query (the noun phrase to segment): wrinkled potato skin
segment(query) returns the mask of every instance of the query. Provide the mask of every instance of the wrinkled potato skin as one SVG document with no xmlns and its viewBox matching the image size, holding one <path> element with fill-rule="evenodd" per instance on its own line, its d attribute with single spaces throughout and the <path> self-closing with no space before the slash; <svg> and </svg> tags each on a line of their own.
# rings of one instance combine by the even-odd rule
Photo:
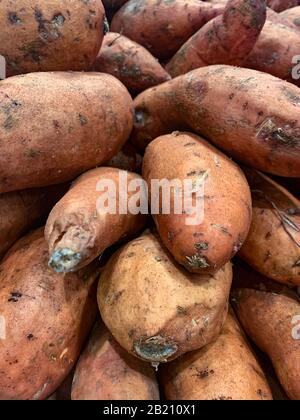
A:
<svg viewBox="0 0 300 420">
<path fill-rule="evenodd" d="M 0 258 L 16 240 L 20 238 L 33 224 L 39 221 L 44 217 L 48 215 L 48 213 L 68 188 L 64 185 L 62 185 L 40 189 L 25 190 L 3 194 L 0 195 Z"/>
<path fill-rule="evenodd" d="M 144 46 L 151 54 L 160 59 L 168 59 L 201 27 L 212 18 L 222 13 L 224 9 L 224 5 L 213 5 L 197 0 L 163 0 L 158 2 L 151 0 L 129 0 L 124 5 L 114 16 L 111 25 L 111 31 L 121 33 L 139 44 Z"/>
<path fill-rule="evenodd" d="M 9 78 L 0 83 L 0 193 L 10 191 L 61 183 L 73 179 L 79 174 L 108 160 L 122 148 L 130 133 L 132 126 L 132 101 L 128 92 L 122 84 L 112 76 L 98 73 L 56 72 L 52 73 L 37 73 Z"/>
<path fill-rule="evenodd" d="M 122 198 L 119 188 L 119 175 L 123 173 L 120 169 L 101 167 L 87 172 L 77 179 L 64 197 L 55 205 L 48 218 L 45 229 L 45 237 L 49 247 L 49 253 L 51 257 L 58 250 L 67 248 L 76 253 L 80 253 L 80 260 L 73 269 L 77 270 L 85 266 L 100 255 L 104 250 L 116 242 L 139 231 L 143 226 L 146 220 L 146 216 L 141 214 L 134 215 L 129 212 L 122 214 L 119 213 L 119 202 Z M 117 199 L 116 210 L 116 214 L 102 213 L 98 207 L 98 200 L 101 194 L 97 186 L 99 181 L 110 180 L 117 186 L 116 191 Z M 136 174 L 127 172 L 128 183 L 133 180 L 142 180 L 140 176 Z M 134 193 L 128 193 L 128 201 L 133 194 Z"/>
<path fill-rule="evenodd" d="M 270 280 L 253 271 L 248 266 L 247 268 L 236 266 L 235 271 L 235 287 L 232 296 L 232 301 L 239 319 L 245 331 L 261 350 L 268 354 L 274 366 L 277 376 L 290 399 L 300 400 L 300 340 L 292 337 L 293 330 L 297 329 L 297 322 L 294 317 L 298 317 L 298 328 L 299 326 L 300 306 L 299 297 L 296 292 Z"/>
<path fill-rule="evenodd" d="M 165 362 L 174 359 L 187 352 L 200 348 L 214 340 L 220 332 L 227 315 L 228 303 L 228 296 L 231 285 L 232 270 L 230 262 L 213 276 L 192 274 L 175 264 L 156 236 L 148 233 L 130 242 L 114 255 L 105 268 L 101 276 L 98 288 L 98 303 L 103 320 L 114 337 L 125 350 L 142 359 L 154 363 Z"/>
<path fill-rule="evenodd" d="M 262 174 L 251 170 L 247 170 L 246 174 L 252 190 L 253 214 L 252 221 L 249 234 L 239 253 L 240 257 L 262 274 L 276 281 L 294 286 L 300 285 L 300 202 L 285 189 L 278 184 Z"/>
<path fill-rule="evenodd" d="M 161 366 L 161 371 L 160 378 L 165 395 L 168 400 L 272 400 L 272 394 L 264 374 L 237 321 L 232 312 L 230 312 L 227 318 L 221 334 L 216 341 L 200 350 L 189 353 L 170 363 Z"/>
<path fill-rule="evenodd" d="M 72 388 L 72 400 L 159 400 L 159 391 L 158 386 L 153 368 L 148 364 L 134 357 L 120 347 L 102 323 L 98 322 L 95 326 L 88 343 L 80 358 L 75 371 Z"/>
<path fill-rule="evenodd" d="M 121 81 L 131 93 L 136 94 L 148 88 L 159 84 L 171 79 L 170 75 L 166 71 L 159 63 L 144 47 L 117 33 L 109 32 L 105 37 L 101 48 L 93 67 L 95 71 L 111 74 Z"/>
<path fill-rule="evenodd" d="M 142 156 L 139 154 L 137 149 L 131 144 L 128 141 L 121 150 L 113 157 L 109 161 L 105 163 L 105 166 L 112 167 L 120 169 L 137 173 L 141 173 L 142 160 Z"/>
<path fill-rule="evenodd" d="M 147 90 L 136 97 L 134 102 L 136 115 L 132 141 L 136 146 L 142 149 L 152 140 L 157 137 L 175 130 L 189 129 L 197 134 L 201 134 L 227 153 L 232 157 L 243 162 L 251 167 L 278 175 L 289 177 L 299 177 L 300 171 L 300 107 L 296 106 L 300 101 L 300 92 L 298 88 L 270 75 L 247 69 L 222 65 L 215 65 L 194 70 L 161 85 Z M 273 97 L 270 102 L 268 92 Z"/>
<path fill-rule="evenodd" d="M 29 400 L 45 399 L 54 392 L 67 376 L 79 356 L 83 344 L 88 334 L 96 316 L 96 306 L 94 301 L 95 287 L 95 281 L 98 271 L 95 266 L 91 266 L 77 274 L 72 274 L 62 277 L 55 274 L 47 267 L 48 257 L 48 252 L 46 244 L 43 238 L 43 231 L 40 229 L 18 241 L 5 257 L 1 265 L 0 280 L 0 312 L 1 316 L 0 359 L 0 399 L 15 399 Z"/>
<path fill-rule="evenodd" d="M 160 180 L 165 179 L 171 180 L 178 179 L 183 183 L 185 179 L 189 179 L 195 182 L 202 177 L 204 189 L 202 194 L 203 206 L 199 212 L 203 212 L 203 217 L 199 218 L 198 224 L 189 225 L 188 220 L 193 216 L 185 213 L 179 214 L 174 214 L 174 197 L 172 193 L 172 201 L 171 214 L 164 214 L 154 215 L 156 226 L 164 244 L 172 254 L 176 261 L 192 272 L 205 273 L 214 273 L 226 264 L 241 247 L 247 236 L 251 221 L 251 196 L 248 184 L 242 172 L 237 165 L 203 139 L 193 134 L 176 132 L 169 135 L 161 136 L 150 143 L 146 150 L 143 162 L 143 177 L 147 182 L 151 191 L 151 180 L 156 179 Z"/>
<path fill-rule="evenodd" d="M 0 29 L 0 54 L 6 58 L 7 68 L 7 76 L 42 71 L 66 71 L 70 70 L 79 71 L 87 69 L 94 61 L 100 48 L 103 37 L 105 15 L 103 6 L 100 0 L 77 1 L 73 0 L 19 0 L 15 2 L 8 0 L 1 0 Z"/>
</svg>

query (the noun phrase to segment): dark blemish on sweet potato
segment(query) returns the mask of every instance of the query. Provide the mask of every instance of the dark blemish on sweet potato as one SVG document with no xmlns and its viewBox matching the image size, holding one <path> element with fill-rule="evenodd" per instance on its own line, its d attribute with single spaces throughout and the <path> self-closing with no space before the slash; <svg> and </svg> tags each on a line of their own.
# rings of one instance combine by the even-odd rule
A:
<svg viewBox="0 0 300 420">
<path fill-rule="evenodd" d="M 274 122 L 272 119 L 269 118 L 263 122 L 258 129 L 256 136 L 257 138 L 261 138 L 262 140 L 270 142 L 270 147 L 275 147 L 281 144 L 293 148 L 299 146 L 300 142 L 300 136 L 294 136 L 289 134 L 285 128 L 279 127 Z"/>
<path fill-rule="evenodd" d="M 12 116 L 10 114 L 6 119 L 3 124 L 3 127 L 7 130 L 9 130 L 13 128 L 14 124 L 14 120 Z"/>
<path fill-rule="evenodd" d="M 132 336 L 134 336 L 136 331 L 133 329 L 131 329 L 130 331 L 129 329 L 128 336 L 130 339 L 134 337 Z"/>
<path fill-rule="evenodd" d="M 21 23 L 22 22 L 20 18 L 18 16 L 16 12 L 9 12 L 8 15 L 8 19 L 11 24 L 17 25 Z"/>
<path fill-rule="evenodd" d="M 81 114 L 79 114 L 80 125 L 81 124 L 83 126 L 87 124 L 88 122 L 87 118 Z"/>
<path fill-rule="evenodd" d="M 131 258 L 135 256 L 135 253 L 134 252 L 130 252 L 130 253 L 126 255 L 126 258 Z"/>
<path fill-rule="evenodd" d="M 59 129 L 60 127 L 60 125 L 58 121 L 57 120 L 53 120 L 53 127 L 54 125 L 55 129 Z"/>
<path fill-rule="evenodd" d="M 32 158 L 36 158 L 36 157 L 40 156 L 41 152 L 38 150 L 33 149 L 29 149 L 24 152 L 25 156 Z"/>
<path fill-rule="evenodd" d="M 299 259 L 294 263 L 293 268 L 298 267 L 300 267 L 300 259 Z"/>
<path fill-rule="evenodd" d="M 196 146 L 196 143 L 192 142 L 187 142 L 189 143 L 184 144 L 184 147 L 189 147 Z"/>
<path fill-rule="evenodd" d="M 288 87 L 285 86 L 281 88 L 281 89 L 284 94 L 289 101 L 290 102 L 295 105 L 299 106 L 300 104 L 300 96 L 296 95 L 291 91 L 290 91 Z"/>
<path fill-rule="evenodd" d="M 221 400 L 219 401 L 228 400 L 233 400 L 233 398 L 231 397 L 223 396 L 219 396 L 217 397 L 211 400 L 214 400 L 212 401 L 217 400 Z"/>
<path fill-rule="evenodd" d="M 155 261 L 160 262 L 164 260 L 160 257 L 160 256 L 156 256 L 154 257 Z"/>
<path fill-rule="evenodd" d="M 184 308 L 180 306 L 177 306 L 176 310 L 178 315 L 187 315 L 188 313 L 188 311 Z"/>
<path fill-rule="evenodd" d="M 232 237 L 232 235 L 228 230 L 227 228 L 221 225 L 217 224 L 211 224 L 212 227 L 218 230 L 227 235 Z"/>
<path fill-rule="evenodd" d="M 235 94 L 233 93 L 232 92 L 229 96 L 229 100 L 232 100 L 234 98 Z"/>
<path fill-rule="evenodd" d="M 243 105 L 243 110 L 247 110 L 248 108 L 248 102 L 245 102 Z"/>
<path fill-rule="evenodd" d="M 10 299 L 9 297 L 8 302 L 12 302 L 14 303 L 18 302 L 21 297 L 22 299 L 22 293 L 18 292 L 11 292 L 10 295 Z"/>
<path fill-rule="evenodd" d="M 203 250 L 208 250 L 209 246 L 208 242 L 197 242 L 199 243 L 195 243 L 194 246 L 198 251 Z"/>
<path fill-rule="evenodd" d="M 268 240 L 272 235 L 272 233 L 271 232 L 267 232 L 266 236 L 265 234 L 265 239 Z"/>
<path fill-rule="evenodd" d="M 195 254 L 195 255 L 190 256 L 186 256 L 186 261 L 185 265 L 190 268 L 193 269 L 202 269 L 210 267 L 210 265 L 208 261 L 205 257 L 201 256 Z"/>
<path fill-rule="evenodd" d="M 149 116 L 149 115 L 146 108 L 138 108 L 135 110 L 134 121 L 135 119 L 135 124 L 138 125 L 143 126 L 147 120 Z"/>
<path fill-rule="evenodd" d="M 61 13 L 54 15 L 51 21 L 53 25 L 59 26 L 63 26 L 66 19 L 65 18 Z"/>
<path fill-rule="evenodd" d="M 167 236 L 169 241 L 172 241 L 173 240 L 175 236 L 174 232 L 168 231 Z"/>
<path fill-rule="evenodd" d="M 197 373 L 193 376 L 197 376 L 200 379 L 205 379 L 209 377 L 209 376 L 214 374 L 215 373 L 214 370 L 210 370 L 206 369 L 205 370 L 201 370 L 197 368 Z"/>
<path fill-rule="evenodd" d="M 264 263 L 268 261 L 271 256 L 272 255 L 270 250 L 268 250 L 265 254 L 264 259 Z"/>
<path fill-rule="evenodd" d="M 30 341 L 34 339 L 34 338 L 33 334 L 29 333 L 31 334 L 28 334 L 26 338 Z"/>
</svg>

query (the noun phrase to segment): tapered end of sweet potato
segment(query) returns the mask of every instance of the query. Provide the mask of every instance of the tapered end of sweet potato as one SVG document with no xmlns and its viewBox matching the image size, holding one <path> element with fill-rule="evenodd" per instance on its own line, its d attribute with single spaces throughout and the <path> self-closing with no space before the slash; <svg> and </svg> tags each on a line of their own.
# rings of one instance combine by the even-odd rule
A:
<svg viewBox="0 0 300 420">
<path fill-rule="evenodd" d="M 169 341 L 165 338 L 161 336 L 154 336 L 142 341 L 140 340 L 134 344 L 134 350 L 137 355 L 144 360 L 150 362 L 154 363 L 158 363 L 167 362 L 169 358 L 177 352 L 178 348 L 177 344 L 173 342 Z"/>
<path fill-rule="evenodd" d="M 82 258 L 80 253 L 74 251 L 69 248 L 61 248 L 54 251 L 51 256 L 49 261 L 49 265 L 55 272 L 60 273 L 66 273 L 74 271 L 79 263 L 80 263 Z"/>
</svg>

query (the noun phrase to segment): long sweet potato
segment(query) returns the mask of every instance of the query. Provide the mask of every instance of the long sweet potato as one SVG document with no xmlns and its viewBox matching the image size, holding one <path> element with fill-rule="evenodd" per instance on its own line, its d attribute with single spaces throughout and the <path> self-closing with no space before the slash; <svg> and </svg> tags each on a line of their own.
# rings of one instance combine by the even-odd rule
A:
<svg viewBox="0 0 300 420">
<path fill-rule="evenodd" d="M 184 44 L 170 61 L 166 67 L 167 71 L 174 77 L 200 67 L 207 66 L 213 64 L 222 64 L 241 65 L 250 52 L 253 48 L 260 34 L 266 19 L 266 5 L 265 0 L 229 0 L 226 6 L 223 14 L 209 21 Z"/>
<path fill-rule="evenodd" d="M 159 1 L 153 0 L 129 0 L 114 16 L 111 25 L 111 30 L 120 33 L 124 35 L 148 49 L 155 57 L 162 59 L 167 59 L 171 57 L 195 32 L 207 22 L 219 14 L 224 10 L 224 5 L 214 5 L 197 0 L 163 0 Z"/>
<path fill-rule="evenodd" d="M 299 88 L 270 75 L 252 70 L 222 65 L 216 65 L 195 70 L 156 87 L 151 88 L 137 96 L 134 102 L 135 106 L 135 125 L 131 140 L 141 149 L 152 140 L 160 135 L 185 128 L 203 135 L 234 158 L 260 170 L 288 177 L 300 177 L 300 92 Z"/>
<path fill-rule="evenodd" d="M 110 74 L 119 79 L 127 88 L 131 93 L 136 94 L 148 88 L 164 82 L 171 78 L 167 72 L 151 54 L 142 46 L 122 35 L 110 31 L 104 38 L 103 43 L 97 58 L 93 66 L 93 70 Z"/>
<path fill-rule="evenodd" d="M 146 215 L 138 214 L 131 214 L 128 210 L 121 214 L 119 210 L 119 203 L 124 200 L 125 193 L 128 201 L 137 191 L 128 192 L 122 189 L 127 187 L 132 180 L 142 180 L 139 175 L 113 168 L 102 167 L 90 171 L 82 175 L 72 186 L 68 193 L 58 202 L 49 215 L 45 230 L 45 237 L 49 247 L 50 259 L 49 264 L 57 273 L 75 271 L 85 266 L 100 255 L 105 249 L 122 238 L 133 234 L 143 227 Z M 113 194 L 112 199 L 116 198 L 115 209 L 110 213 L 98 206 L 98 200 L 104 191 L 98 189 L 101 182 L 112 183 L 116 189 L 108 194 Z M 127 186 L 119 185 L 119 177 L 123 174 L 127 175 Z"/>
<path fill-rule="evenodd" d="M 96 73 L 63 72 L 35 73 L 12 77 L 0 82 L 0 193 L 10 191 L 61 183 L 73 179 L 79 174 L 108 160 L 119 151 L 127 139 L 132 128 L 132 101 L 128 92 L 120 82 L 110 75 Z"/>
<path fill-rule="evenodd" d="M 62 278 L 47 267 L 48 257 L 47 245 L 43 237 L 43 231 L 39 229 L 17 242 L 5 257 L 1 265 L 0 276 L 0 399 L 36 399 L 45 399 L 53 393 L 68 375 L 76 361 L 87 336 L 94 322 L 97 311 L 97 306 L 95 300 L 95 281 L 99 272 L 96 265 L 90 266 L 76 274 L 69 274 Z"/>
</svg>

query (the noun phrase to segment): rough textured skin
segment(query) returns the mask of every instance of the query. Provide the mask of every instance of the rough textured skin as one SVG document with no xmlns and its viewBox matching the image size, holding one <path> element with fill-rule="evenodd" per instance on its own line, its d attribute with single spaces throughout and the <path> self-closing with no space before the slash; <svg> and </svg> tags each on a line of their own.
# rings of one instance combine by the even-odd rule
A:
<svg viewBox="0 0 300 420">
<path fill-rule="evenodd" d="M 300 84 L 298 79 L 293 78 L 292 70 L 296 65 L 293 60 L 294 56 L 299 56 L 300 42 L 299 31 L 293 28 L 288 26 L 283 22 L 283 24 L 278 24 L 271 21 L 267 20 L 255 46 L 243 64 L 243 66 L 265 72 L 298 85 Z"/>
<path fill-rule="evenodd" d="M 53 187 L 12 192 L 0 195 L 0 258 L 9 248 L 13 243 L 17 240 L 30 228 L 37 222 L 42 221 L 43 217 L 46 217 L 51 209 L 64 193 L 68 187 L 59 185 Z"/>
<path fill-rule="evenodd" d="M 300 285 L 300 202 L 294 197 L 284 188 L 263 174 L 249 170 L 246 173 L 252 191 L 253 213 L 252 222 L 249 234 L 239 254 L 241 258 L 262 274 L 276 281 L 288 284 L 293 286 Z"/>
<path fill-rule="evenodd" d="M 98 322 L 95 326 L 88 343 L 79 360 L 76 369 L 73 381 L 72 392 L 72 400 L 159 400 L 159 391 L 158 386 L 153 368 L 148 364 L 136 358 L 120 347 L 102 323 Z"/>
<path fill-rule="evenodd" d="M 95 295 L 95 281 L 98 271 L 95 266 L 91 266 L 77 274 L 72 274 L 61 277 L 47 268 L 48 254 L 47 245 L 43 238 L 43 230 L 38 230 L 18 241 L 6 256 L 0 267 L 0 399 L 45 399 L 54 392 L 67 376 L 79 356 L 83 344 L 93 323 L 96 314 Z"/>
<path fill-rule="evenodd" d="M 290 399 L 300 400 L 300 339 L 295 337 L 300 337 L 300 305 L 299 296 L 292 290 L 282 285 L 271 281 L 250 269 L 237 266 L 235 274 L 236 282 L 233 294 L 233 302 L 239 319 L 246 332 L 261 350 L 268 354 L 274 366 L 277 376 Z"/>
<path fill-rule="evenodd" d="M 120 193 L 120 189 L 125 194 L 127 193 L 119 183 L 119 175 L 128 174 L 128 183 L 133 180 L 143 180 L 139 175 L 114 168 L 101 167 L 90 171 L 79 177 L 65 196 L 58 202 L 49 215 L 45 230 L 45 237 L 49 247 L 50 260 L 49 264 L 56 272 L 66 272 L 75 271 L 85 266 L 100 255 L 104 250 L 122 238 L 132 235 L 142 228 L 146 220 L 146 216 L 141 214 L 119 214 L 119 202 L 124 199 Z M 100 208 L 98 200 L 103 193 L 103 187 L 99 186 L 98 182 L 106 182 L 108 180 L 116 185 L 116 193 L 117 201 L 115 214 L 111 214 Z M 137 192 L 133 191 L 127 195 L 128 201 Z"/>
<path fill-rule="evenodd" d="M 6 58 L 7 64 L 7 75 L 10 76 L 25 73 L 43 71 L 50 71 L 83 70 L 88 68 L 94 61 L 101 45 L 105 29 L 105 15 L 103 6 L 100 0 L 88 0 L 84 1 L 68 0 L 17 0 L 19 1 L 1 0 L 0 29 L 0 54 Z"/>
<path fill-rule="evenodd" d="M 110 32 L 105 37 L 96 61 L 93 67 L 95 71 L 111 74 L 121 81 L 131 93 L 136 94 L 148 88 L 159 84 L 171 79 L 170 75 L 166 71 L 159 63 L 144 47 L 117 33 Z"/>
<path fill-rule="evenodd" d="M 137 149 L 131 144 L 128 141 L 121 150 L 112 158 L 105 164 L 105 166 L 118 168 L 121 169 L 133 172 L 140 173 L 142 164 L 142 156 L 139 154 Z"/>
<path fill-rule="evenodd" d="M 143 177 L 147 182 L 153 201 L 155 194 L 155 190 L 151 190 L 151 181 L 166 179 L 170 181 L 177 179 L 183 184 L 185 180 L 190 179 L 192 183 L 198 182 L 205 188 L 198 194 L 203 206 L 198 210 L 200 218 L 196 220 L 196 209 L 191 216 L 185 207 L 179 214 L 175 214 L 174 192 L 171 196 L 171 212 L 164 214 L 153 215 L 160 237 L 177 262 L 192 272 L 205 273 L 214 273 L 227 263 L 241 247 L 247 236 L 251 221 L 251 196 L 248 184 L 242 172 L 237 165 L 203 139 L 193 134 L 176 132 L 169 135 L 162 136 L 150 143 L 146 150 L 143 163 Z M 195 216 L 195 223 L 190 225 L 188 219 Z M 167 195 L 160 193 L 160 202 Z M 197 199 L 194 193 L 194 207 Z M 162 203 L 160 209 L 164 208 Z"/>
<path fill-rule="evenodd" d="M 290 177 L 299 177 L 300 173 L 300 90 L 293 85 L 267 74 L 247 69 L 221 65 L 216 65 L 195 70 L 156 87 L 151 88 L 137 96 L 134 102 L 135 106 L 135 124 L 132 140 L 138 148 L 143 148 L 152 140 L 160 135 L 184 128 L 203 135 L 234 158 L 243 162 L 252 167 L 279 175 Z"/>
<path fill-rule="evenodd" d="M 250 52 L 253 48 L 260 34 L 266 19 L 266 5 L 265 0 L 228 0 L 223 14 L 209 21 L 184 44 L 170 61 L 166 67 L 171 76 L 175 77 L 197 68 L 215 64 L 222 64 L 241 65 Z"/>
<path fill-rule="evenodd" d="M 124 86 L 112 76 L 98 73 L 56 72 L 52 73 L 36 73 L 8 78 L 0 83 L 0 193 L 10 191 L 61 183 L 73 179 L 79 174 L 108 160 L 119 151 L 129 136 L 132 126 L 132 100 Z"/>
<path fill-rule="evenodd" d="M 208 275 L 190 274 L 175 263 L 155 235 L 148 233 L 130 242 L 114 255 L 105 268 L 101 276 L 98 288 L 98 302 L 102 318 L 114 337 L 125 350 L 142 359 L 156 364 L 174 359 L 185 353 L 202 347 L 213 341 L 219 334 L 227 315 L 228 301 L 228 296 L 231 285 L 232 271 L 230 262 L 213 276 Z"/>
<path fill-rule="evenodd" d="M 298 31 L 300 31 L 300 6 L 299 6 L 288 9 L 280 13 L 279 15 L 281 19 L 290 26 L 297 30 Z"/>
<path fill-rule="evenodd" d="M 120 33 L 124 35 L 148 49 L 155 57 L 162 59 L 170 58 L 190 37 L 208 21 L 223 12 L 225 5 L 214 5 L 197 0 L 129 0 L 114 16 L 111 26 L 112 31 Z"/>
<path fill-rule="evenodd" d="M 293 7 L 298 5 L 298 0 L 267 0 L 267 5 L 275 11 L 278 12 L 282 12 L 282 11 Z"/>
<path fill-rule="evenodd" d="M 168 400 L 272 400 L 272 394 L 264 374 L 237 321 L 232 312 L 230 312 L 227 318 L 221 334 L 216 341 L 200 350 L 189 353 L 170 363 L 161 366 L 161 372 L 160 377 L 165 395 Z"/>
</svg>

